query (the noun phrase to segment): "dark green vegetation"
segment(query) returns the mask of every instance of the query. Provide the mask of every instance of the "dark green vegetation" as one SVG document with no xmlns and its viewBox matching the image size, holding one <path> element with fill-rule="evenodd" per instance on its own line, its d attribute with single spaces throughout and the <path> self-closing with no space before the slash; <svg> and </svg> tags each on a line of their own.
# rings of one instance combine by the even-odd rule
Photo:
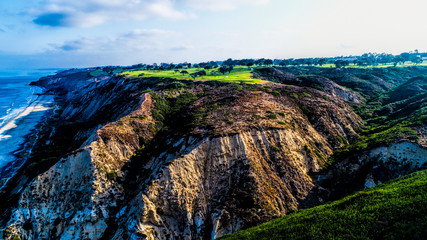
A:
<svg viewBox="0 0 427 240">
<path fill-rule="evenodd" d="M 262 225 L 219 238 L 224 240 L 229 239 L 423 239 L 427 233 L 427 179 L 427 171 L 421 171 L 368 190 L 362 191 L 334 202 L 309 209 L 301 210 Z"/>
<path fill-rule="evenodd" d="M 372 95 L 364 95 L 367 100 L 364 104 L 354 106 L 355 112 L 359 114 L 366 122 L 365 128 L 360 137 L 355 142 L 336 152 L 333 159 L 339 159 L 367 149 L 403 140 L 415 141 L 419 138 L 413 129 L 426 123 L 427 121 L 427 80 L 426 73 L 421 71 L 419 77 L 410 78 L 406 82 L 403 78 L 400 82 L 396 81 L 386 88 L 380 90 Z M 422 70 L 414 68 L 416 72 Z"/>
<path fill-rule="evenodd" d="M 404 140 L 415 141 L 419 138 L 413 129 L 427 123 L 427 71 L 425 67 L 396 68 L 394 67 L 365 69 L 357 68 L 332 69 L 313 67 L 285 67 L 283 68 L 258 68 L 255 73 L 258 77 L 272 81 L 291 85 L 295 85 L 325 91 L 332 87 L 330 81 L 359 93 L 363 98 L 362 103 L 352 104 L 354 110 L 365 122 L 365 127 L 360 133 L 360 138 L 356 139 L 349 144 L 337 135 L 337 140 L 346 146 L 336 152 L 326 166 L 359 152 L 383 145 Z M 297 99 L 310 97 L 306 92 L 298 94 L 290 91 L 290 97 Z M 301 110 L 308 115 L 308 110 L 305 106 L 301 106 Z"/>
</svg>

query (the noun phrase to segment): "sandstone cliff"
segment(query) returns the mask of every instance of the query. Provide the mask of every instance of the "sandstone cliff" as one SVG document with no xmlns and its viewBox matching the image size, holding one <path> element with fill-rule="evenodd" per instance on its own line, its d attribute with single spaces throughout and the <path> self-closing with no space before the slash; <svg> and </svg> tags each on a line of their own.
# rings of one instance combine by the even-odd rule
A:
<svg viewBox="0 0 427 240">
<path fill-rule="evenodd" d="M 33 175 L 25 172 L 11 182 L 13 191 L 6 190 L 3 196 L 14 196 L 3 208 L 3 238 L 8 239 L 18 236 L 23 239 L 211 239 L 264 222 L 322 198 L 321 184 L 312 177 L 314 172 L 319 172 L 334 151 L 357 138 L 363 122 L 350 106 L 364 100 L 361 96 L 332 82 L 322 82 L 323 89 L 277 83 L 254 86 L 242 84 L 221 84 L 206 82 L 176 82 L 170 79 L 110 77 L 90 78 L 85 71 L 74 70 L 42 79 L 37 84 L 56 94 L 60 110 L 52 121 L 57 123 L 42 140 L 40 149 L 56 146 L 59 150 L 48 154 L 54 157 L 40 165 L 37 151 L 27 165 L 32 167 Z M 366 158 L 392 159 L 408 147 L 417 152 L 407 158 L 416 168 L 421 163 L 426 150 L 413 143 L 402 143 L 372 150 Z M 365 185 L 377 184 L 381 179 L 371 173 L 366 178 Z M 65 141 L 56 141 L 63 128 L 68 129 Z M 342 172 L 348 171 L 347 167 L 358 163 L 346 162 Z M 360 165 L 366 166 L 367 160 L 360 157 Z M 422 160 L 414 160 L 417 156 Z"/>
</svg>

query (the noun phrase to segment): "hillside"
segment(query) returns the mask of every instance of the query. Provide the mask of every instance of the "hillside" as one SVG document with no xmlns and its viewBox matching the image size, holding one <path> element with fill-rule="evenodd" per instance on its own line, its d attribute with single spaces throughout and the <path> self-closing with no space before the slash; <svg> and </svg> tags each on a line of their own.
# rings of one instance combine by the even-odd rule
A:
<svg viewBox="0 0 427 240">
<path fill-rule="evenodd" d="M 212 70 L 202 76 L 192 77 L 172 71 L 150 71 L 129 68 L 126 72 L 95 69 L 73 69 L 43 78 L 33 84 L 45 88 L 45 93 L 54 94 L 57 106 L 55 112 L 43 125 L 34 148 L 25 164 L 0 192 L 0 222 L 3 238 L 46 239 L 212 239 L 260 224 L 303 208 L 312 207 L 347 195 L 359 190 L 426 168 L 425 93 L 424 83 L 427 67 L 381 69 L 265 68 L 250 69 L 242 66 L 226 74 L 219 74 Z M 413 90 L 410 96 L 400 96 L 397 87 L 406 87 Z M 202 69 L 191 69 L 190 73 L 199 73 Z"/>
<path fill-rule="evenodd" d="M 225 240 L 230 239 L 423 239 L 426 233 L 427 225 L 427 217 L 425 213 L 427 209 L 427 171 L 421 171 L 384 184 L 374 188 L 356 193 L 341 200 L 316 207 L 295 212 L 283 217 L 262 225 L 219 238 Z"/>
</svg>

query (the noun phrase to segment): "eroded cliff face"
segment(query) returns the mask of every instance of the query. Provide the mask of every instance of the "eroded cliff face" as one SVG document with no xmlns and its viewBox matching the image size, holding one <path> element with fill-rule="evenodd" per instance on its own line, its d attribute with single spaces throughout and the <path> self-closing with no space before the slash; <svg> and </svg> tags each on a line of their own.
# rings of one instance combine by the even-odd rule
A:
<svg viewBox="0 0 427 240">
<path fill-rule="evenodd" d="M 324 83 L 325 90 L 271 83 L 258 87 L 232 84 L 214 85 L 198 82 L 177 88 L 168 85 L 171 80 L 112 77 L 77 79 L 86 75 L 78 71 L 71 71 L 54 77 L 42 79 L 39 85 L 52 86 L 47 90 L 56 92 L 65 103 L 57 118 L 75 127 L 81 125 L 76 131 L 72 131 L 68 140 L 75 141 L 77 146 L 26 184 L 22 180 L 22 189 L 16 191 L 19 195 L 4 223 L 3 238 L 8 239 L 18 236 L 25 239 L 211 239 L 258 224 L 297 209 L 309 199 L 317 199 L 317 182 L 312 179 L 311 174 L 320 170 L 334 150 L 358 137 L 357 133 L 364 123 L 352 110 L 349 104 L 356 104 L 362 100 L 358 95 L 331 82 Z M 373 153 L 378 156 L 385 151 L 393 158 L 405 145 Z M 73 76 L 71 81 L 66 81 L 68 76 Z"/>
<path fill-rule="evenodd" d="M 118 211 L 115 222 L 118 224 L 107 231 L 113 239 L 211 239 L 266 221 L 298 208 L 299 202 L 306 198 L 313 186 L 312 179 L 308 176 L 308 172 L 319 170 L 338 143 L 333 136 L 337 133 L 345 139 L 357 136 L 354 129 L 360 127 L 360 119 L 352 113 L 345 103 L 339 99 L 327 102 L 320 93 L 313 93 L 313 99 L 293 100 L 287 97 L 275 97 L 260 91 L 236 93 L 227 88 L 215 90 L 188 106 L 190 110 L 200 114 L 201 110 L 216 106 L 211 112 L 202 110 L 204 116 L 195 120 L 194 125 L 198 126 L 185 136 L 168 138 L 166 146 L 158 147 L 163 150 L 153 154 L 148 154 L 144 164 L 140 165 L 135 177 L 137 189 L 127 196 L 131 201 Z M 305 115 L 297 103 L 302 103 L 310 109 L 310 116 Z M 312 115 L 325 113 L 322 118 L 315 119 Z M 283 90 L 278 86 L 272 86 L 272 89 Z M 298 93 L 299 89 L 291 89 Z"/>
<path fill-rule="evenodd" d="M 349 157 L 338 163 L 332 168 L 314 175 L 314 187 L 308 197 L 303 201 L 302 206 L 306 207 L 310 207 L 318 205 L 328 201 L 339 199 L 357 190 L 376 186 L 389 180 L 404 176 L 413 172 L 425 169 L 427 168 L 427 148 L 421 144 L 421 140 L 420 143 L 404 141 L 381 146 L 361 152 L 359 154 Z M 424 139 L 426 135 L 421 135 L 420 139 Z"/>
<path fill-rule="evenodd" d="M 119 171 L 134 153 L 143 146 L 143 142 L 151 139 L 154 135 L 148 126 L 153 121 L 149 111 L 153 108 L 150 94 L 144 94 L 139 108 L 122 118 L 117 122 L 111 123 L 99 129 L 93 137 L 89 138 L 82 148 L 71 153 L 63 158 L 46 172 L 40 175 L 30 183 L 21 194 L 18 207 L 14 209 L 10 220 L 5 231 L 9 237 L 17 235 L 24 239 L 99 239 L 104 233 L 111 214 L 109 209 L 117 207 L 117 201 L 123 198 L 123 189 L 116 179 L 123 174 Z M 138 126 L 137 132 L 133 126 Z"/>
<path fill-rule="evenodd" d="M 137 236 L 152 239 L 199 239 L 214 238 L 272 218 L 296 209 L 299 201 L 307 195 L 312 187 L 312 182 L 307 172 L 319 169 L 325 161 L 307 150 L 307 146 L 315 148 L 311 143 L 315 141 L 326 143 L 324 139 L 313 129 L 309 129 L 306 136 L 302 137 L 291 129 L 272 129 L 263 131 L 255 130 L 219 137 L 210 137 L 199 140 L 190 138 L 171 143 L 180 151 L 165 152 L 150 161 L 145 167 L 152 172 L 158 172 L 151 182 L 149 187 L 140 191 L 130 203 L 120 211 L 119 226 L 114 238 L 119 239 L 133 238 Z M 331 149 L 326 148 L 327 154 L 332 153 Z M 159 167 L 159 162 L 165 163 Z"/>
</svg>

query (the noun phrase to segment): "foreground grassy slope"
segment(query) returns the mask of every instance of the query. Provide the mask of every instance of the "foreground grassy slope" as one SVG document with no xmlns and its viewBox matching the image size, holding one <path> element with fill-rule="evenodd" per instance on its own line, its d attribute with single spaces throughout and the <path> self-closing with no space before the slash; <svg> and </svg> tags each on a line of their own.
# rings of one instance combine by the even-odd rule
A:
<svg viewBox="0 0 427 240">
<path fill-rule="evenodd" d="M 421 171 L 368 190 L 362 191 L 334 202 L 309 209 L 302 210 L 253 228 L 219 238 L 224 240 L 239 239 L 424 239 L 427 233 L 427 179 L 427 171 Z"/>
</svg>

